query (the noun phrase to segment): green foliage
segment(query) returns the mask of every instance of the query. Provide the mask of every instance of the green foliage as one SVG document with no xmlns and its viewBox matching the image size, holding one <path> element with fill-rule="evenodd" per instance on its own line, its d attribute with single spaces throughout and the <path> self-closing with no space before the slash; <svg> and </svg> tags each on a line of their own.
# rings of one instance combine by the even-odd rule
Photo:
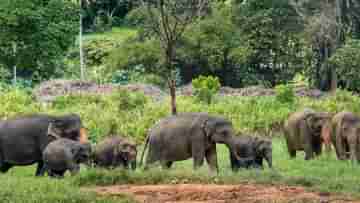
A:
<svg viewBox="0 0 360 203">
<path fill-rule="evenodd" d="M 107 64 L 109 69 L 113 71 L 120 70 L 130 70 L 136 67 L 141 65 L 145 69 L 147 73 L 157 73 L 161 74 L 161 68 L 159 71 L 159 63 L 161 60 L 161 50 L 159 44 L 156 40 L 148 40 L 144 42 L 136 41 L 131 41 L 113 50 L 108 59 L 108 63 Z"/>
<path fill-rule="evenodd" d="M 335 68 L 338 75 L 338 80 L 345 85 L 342 87 L 353 91 L 360 91 L 360 69 L 359 71 L 360 63 L 360 40 L 349 40 L 343 47 L 338 49 L 334 55 L 330 59 L 330 64 L 334 65 L 333 69 Z"/>
<path fill-rule="evenodd" d="M 191 26 L 188 32 L 185 33 L 184 40 L 185 41 L 177 52 L 184 64 L 189 64 L 193 65 L 194 72 L 198 71 L 202 74 L 207 74 L 216 72 L 221 73 L 223 85 L 230 86 L 238 86 L 243 85 L 244 79 L 248 76 L 239 64 L 245 63 L 251 51 L 246 41 L 241 38 L 243 37 L 237 25 L 233 22 L 231 14 L 231 7 L 222 3 L 213 5 L 211 14 L 199 22 Z M 194 68 L 198 66 L 202 68 L 198 70 Z"/>
<path fill-rule="evenodd" d="M 264 81 L 271 86 L 291 80 L 296 73 L 303 67 L 304 60 L 303 55 L 298 53 L 303 53 L 303 43 L 298 33 L 302 31 L 303 26 L 301 19 L 296 10 L 288 0 L 250 0 L 248 1 L 240 2 L 233 4 L 233 10 L 234 20 L 241 30 L 242 37 L 249 45 L 251 52 L 245 65 L 246 67 L 243 72 L 250 75 L 254 75 L 257 81 Z"/>
<path fill-rule="evenodd" d="M 119 104 L 119 110 L 122 111 L 130 111 L 136 109 L 143 109 L 146 103 L 147 103 L 147 99 L 143 93 L 137 93 L 139 92 L 133 93 L 128 92 L 130 91 L 124 90 L 119 90 L 112 98 L 113 100 L 118 102 Z"/>
<path fill-rule="evenodd" d="M 31 78 L 31 80 L 37 81 L 56 76 L 63 65 L 61 61 L 70 45 L 74 42 L 75 37 L 77 33 L 78 17 L 78 9 L 75 3 L 71 1 L 64 1 L 52 0 L 45 2 L 38 0 L 16 0 L 12 1 L 6 0 L 0 2 L 0 63 L 10 70 L 11 70 L 16 63 L 19 77 Z M 16 48 L 16 53 L 14 56 L 14 48 Z"/>
<path fill-rule="evenodd" d="M 191 82 L 194 89 L 194 93 L 199 100 L 208 103 L 206 104 L 210 104 L 211 103 L 213 98 L 218 91 L 219 91 L 220 87 L 221 86 L 218 78 L 217 77 L 209 76 L 201 76 Z"/>
<path fill-rule="evenodd" d="M 13 89 L 10 87 L 5 87 L 0 93 L 0 107 L 1 105 L 0 112 L 0 118 L 6 118 L 21 114 L 26 114 L 39 111 L 40 109 L 39 105 L 33 102 L 33 98 L 31 97 L 27 91 L 20 89 L 17 88 Z"/>
<path fill-rule="evenodd" d="M 285 85 L 279 85 L 275 87 L 276 93 L 276 98 L 279 102 L 283 103 L 287 103 L 291 104 L 294 103 L 296 98 L 295 99 L 294 89 L 292 84 L 289 84 Z"/>
</svg>

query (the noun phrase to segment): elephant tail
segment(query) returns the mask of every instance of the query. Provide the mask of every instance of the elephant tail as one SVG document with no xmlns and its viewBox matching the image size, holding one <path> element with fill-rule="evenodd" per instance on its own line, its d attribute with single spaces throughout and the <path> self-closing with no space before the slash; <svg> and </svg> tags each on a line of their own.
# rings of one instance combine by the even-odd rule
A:
<svg viewBox="0 0 360 203">
<path fill-rule="evenodd" d="M 149 133 L 146 138 L 144 147 L 142 152 L 141 157 L 139 164 L 140 168 L 142 166 L 143 162 L 143 158 L 149 142 L 150 138 L 150 135 L 152 134 Z"/>
</svg>

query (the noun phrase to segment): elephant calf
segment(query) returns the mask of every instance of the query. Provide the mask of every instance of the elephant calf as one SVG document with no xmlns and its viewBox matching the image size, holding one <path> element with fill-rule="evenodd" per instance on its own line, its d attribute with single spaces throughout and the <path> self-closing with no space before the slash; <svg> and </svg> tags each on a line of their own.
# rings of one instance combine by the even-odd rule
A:
<svg viewBox="0 0 360 203">
<path fill-rule="evenodd" d="M 296 151 L 301 150 L 305 150 L 305 160 L 311 159 L 315 156 L 313 154 L 320 155 L 323 141 L 323 138 L 330 137 L 327 135 L 321 135 L 322 132 L 329 132 L 329 130 L 322 130 L 322 128 L 327 126 L 326 123 L 330 122 L 331 116 L 329 113 L 323 112 L 317 112 L 311 109 L 305 109 L 305 110 L 293 113 L 294 114 L 290 115 L 284 126 L 284 134 L 286 141 L 289 154 L 291 158 L 296 157 Z"/>
<path fill-rule="evenodd" d="M 263 158 L 267 161 L 269 168 L 272 168 L 272 143 L 270 140 L 264 139 L 258 137 L 250 136 L 239 136 L 235 138 L 235 151 L 229 151 L 230 155 L 231 167 L 233 171 L 237 171 L 240 168 L 263 168 Z M 235 154 L 240 158 L 236 158 Z"/>
<path fill-rule="evenodd" d="M 122 167 L 127 168 L 131 167 L 134 171 L 136 168 L 137 149 L 135 143 L 125 138 L 117 136 L 113 136 L 107 138 L 100 143 L 96 146 L 93 155 L 93 161 L 96 167 L 97 166 L 109 168 L 114 167 Z"/>
<path fill-rule="evenodd" d="M 54 177 L 63 177 L 65 172 L 69 170 L 73 176 L 78 172 L 80 168 L 79 164 L 84 163 L 88 161 L 91 155 L 91 147 L 90 143 L 82 143 L 68 139 L 64 138 L 60 138 L 48 144 L 43 153 L 43 158 L 45 169 L 48 173 L 49 176 Z"/>
</svg>

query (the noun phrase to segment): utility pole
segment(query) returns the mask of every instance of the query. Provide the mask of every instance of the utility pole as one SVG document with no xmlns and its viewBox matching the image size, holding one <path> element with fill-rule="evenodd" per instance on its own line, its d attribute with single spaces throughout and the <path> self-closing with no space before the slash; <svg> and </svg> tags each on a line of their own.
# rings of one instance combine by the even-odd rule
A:
<svg viewBox="0 0 360 203">
<path fill-rule="evenodd" d="M 16 42 L 13 42 L 12 46 L 13 45 L 14 62 L 13 73 L 13 86 L 16 86 L 17 80 L 17 64 L 16 60 L 17 61 L 16 57 L 17 47 Z"/>
<path fill-rule="evenodd" d="M 79 21 L 80 26 L 79 31 L 79 43 L 80 59 L 80 65 L 81 77 L 81 81 L 84 81 L 85 79 L 85 67 L 83 54 L 82 43 L 82 0 L 78 0 L 80 1 L 80 17 Z"/>
</svg>

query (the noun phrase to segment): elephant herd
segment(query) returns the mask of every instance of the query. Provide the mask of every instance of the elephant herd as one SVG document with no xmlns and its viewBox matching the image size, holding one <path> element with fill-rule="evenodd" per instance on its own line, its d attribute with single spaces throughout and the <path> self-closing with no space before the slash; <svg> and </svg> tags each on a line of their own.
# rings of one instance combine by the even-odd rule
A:
<svg viewBox="0 0 360 203">
<path fill-rule="evenodd" d="M 87 138 L 86 130 L 78 114 L 71 114 L 60 116 L 55 116 L 44 114 L 34 114 L 0 121 L 0 172 L 5 173 L 14 166 L 25 166 L 37 163 L 36 176 L 42 176 L 46 173 L 51 177 L 63 177 L 65 172 L 69 170 L 72 175 L 79 173 L 81 163 L 91 166 L 108 168 L 121 167 L 136 169 L 137 155 L 137 145 L 132 141 L 119 135 L 108 136 L 101 142 L 95 145 L 91 145 Z M 232 123 L 221 116 L 213 116 L 206 113 L 182 113 L 163 118 L 150 129 L 147 136 L 145 146 L 141 156 L 140 164 L 142 164 L 145 152 L 148 148 L 144 169 L 159 162 L 163 168 L 170 168 L 174 162 L 192 158 L 194 170 L 202 166 L 205 158 L 211 171 L 218 171 L 216 144 L 225 144 L 228 148 L 232 169 L 256 167 L 263 168 L 263 158 L 267 161 L 269 166 L 272 167 L 272 149 L 270 140 L 249 136 L 236 136 Z"/>
<path fill-rule="evenodd" d="M 360 117 L 351 112 L 343 111 L 336 114 L 333 114 L 325 112 L 318 112 L 312 109 L 307 108 L 302 111 L 296 112 L 291 115 L 284 125 L 284 134 L 286 141 L 289 154 L 292 159 L 296 156 L 296 151 L 305 151 L 305 160 L 309 160 L 321 154 L 323 143 L 328 152 L 331 151 L 332 145 L 335 149 L 336 155 L 339 160 L 345 160 L 349 159 L 355 162 L 356 161 L 360 162 Z"/>
<path fill-rule="evenodd" d="M 14 166 L 23 166 L 37 163 L 36 176 L 41 176 L 46 173 L 52 177 L 62 177 L 68 169 L 72 174 L 77 174 L 81 163 L 91 166 L 108 168 L 121 167 L 136 169 L 137 155 L 137 146 L 132 140 L 119 136 L 108 136 L 101 142 L 95 145 L 91 145 L 87 138 L 86 130 L 78 114 L 71 114 L 60 116 L 55 116 L 44 114 L 34 114 L 0 121 L 0 172 L 4 173 Z M 230 167 L 235 171 L 241 168 L 262 168 L 264 159 L 272 169 L 272 144 L 271 140 L 254 136 L 246 135 L 237 136 L 232 123 L 228 120 L 221 116 L 195 112 L 193 113 L 181 113 L 160 119 L 148 132 L 140 160 L 140 165 L 143 164 L 144 155 L 147 150 L 144 166 L 145 170 L 151 166 L 157 164 L 166 169 L 170 168 L 174 162 L 192 158 L 194 170 L 201 167 L 205 159 L 211 171 L 219 172 L 216 144 L 225 144 L 229 150 Z M 284 134 L 289 154 L 291 158 L 295 157 L 297 151 L 305 151 L 305 160 L 311 159 L 320 154 L 324 143 L 328 152 L 332 144 L 335 148 L 337 157 L 341 160 L 349 159 L 360 161 L 360 117 L 350 112 L 340 112 L 335 115 L 325 112 L 318 112 L 309 108 L 291 114 L 284 124 Z"/>
</svg>

